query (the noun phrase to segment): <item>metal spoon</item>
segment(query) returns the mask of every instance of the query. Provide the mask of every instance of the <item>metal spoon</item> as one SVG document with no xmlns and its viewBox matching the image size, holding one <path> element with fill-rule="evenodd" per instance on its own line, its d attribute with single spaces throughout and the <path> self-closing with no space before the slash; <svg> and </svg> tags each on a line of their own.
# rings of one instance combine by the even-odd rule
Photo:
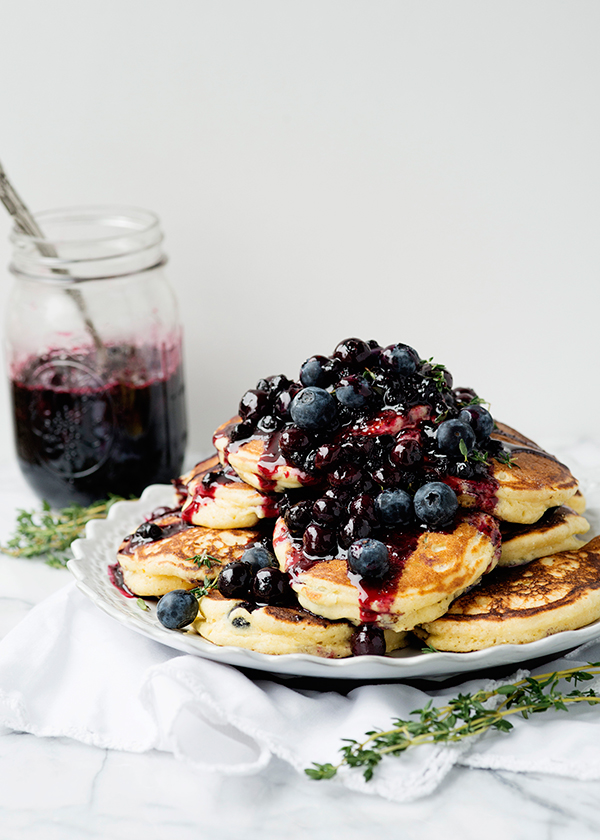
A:
<svg viewBox="0 0 600 840">
<path fill-rule="evenodd" d="M 46 257 L 57 258 L 58 254 L 52 243 L 44 242 L 44 235 L 35 219 L 10 182 L 0 162 L 0 199 L 14 220 L 17 228 L 22 232 L 36 239 L 36 245 L 41 254 Z M 98 360 L 102 367 L 106 358 L 106 349 L 89 315 L 85 301 L 79 289 L 75 288 L 68 288 L 64 290 L 72 299 L 79 311 L 86 329 L 92 339 L 98 355 Z M 64 269 L 52 269 L 57 274 L 68 276 L 68 272 Z"/>
</svg>

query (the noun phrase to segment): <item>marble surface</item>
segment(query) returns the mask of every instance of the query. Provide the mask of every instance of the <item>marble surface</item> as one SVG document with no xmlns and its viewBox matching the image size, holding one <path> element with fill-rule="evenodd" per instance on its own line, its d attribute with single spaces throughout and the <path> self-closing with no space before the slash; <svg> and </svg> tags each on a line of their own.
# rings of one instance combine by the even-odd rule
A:
<svg viewBox="0 0 600 840">
<path fill-rule="evenodd" d="M 600 833 L 600 781 L 584 782 L 543 775 L 529 775 L 455 768 L 434 795 L 410 804 L 395 804 L 376 797 L 353 793 L 330 782 L 310 782 L 279 761 L 273 761 L 263 773 L 249 778 L 226 778 L 190 770 L 170 755 L 155 751 L 139 755 L 93 748 L 68 739 L 41 739 L 30 735 L 11 732 L 0 736 L 0 839 L 9 840 L 69 840 L 77 838 L 188 840 L 201 837 L 229 840 L 280 837 L 344 838 L 357 840 L 383 833 L 422 840 L 443 836 L 451 838 L 540 838 L 596 838 Z M 53 569 L 36 560 L 22 560 L 0 555 L 0 637 L 4 636 L 35 604 L 71 580 L 69 571 Z M 4 542 L 13 529 L 16 509 L 33 507 L 37 502 L 22 480 L 13 460 L 0 462 L 0 541 Z"/>
</svg>

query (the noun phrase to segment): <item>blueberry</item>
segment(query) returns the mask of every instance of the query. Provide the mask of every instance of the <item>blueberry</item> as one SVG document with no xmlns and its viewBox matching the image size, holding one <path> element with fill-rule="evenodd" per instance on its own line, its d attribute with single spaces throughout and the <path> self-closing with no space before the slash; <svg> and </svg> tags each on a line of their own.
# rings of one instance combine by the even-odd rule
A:
<svg viewBox="0 0 600 840">
<path fill-rule="evenodd" d="M 458 403 L 467 404 L 478 398 L 476 393 L 473 389 L 465 387 L 457 387 L 453 389 L 453 393 Z"/>
<path fill-rule="evenodd" d="M 386 650 L 386 646 L 384 634 L 382 629 L 372 624 L 366 624 L 358 628 L 353 635 L 351 641 L 351 648 L 353 656 L 368 655 L 384 655 Z"/>
<path fill-rule="evenodd" d="M 364 577 L 373 578 L 381 578 L 386 575 L 389 569 L 389 561 L 388 550 L 384 543 L 371 538 L 359 539 L 350 546 L 348 552 L 348 563 L 350 570 Z"/>
<path fill-rule="evenodd" d="M 444 454 L 452 456 L 459 456 L 463 454 L 461 451 L 461 442 L 463 442 L 467 453 L 471 451 L 475 445 L 476 440 L 475 433 L 471 426 L 457 419 L 451 419 L 440 423 L 436 435 L 438 450 Z"/>
<path fill-rule="evenodd" d="M 290 426 L 283 430 L 280 436 L 279 443 L 280 448 L 284 455 L 296 459 L 300 459 L 304 454 L 310 443 L 309 439 L 305 432 L 294 426 Z"/>
<path fill-rule="evenodd" d="M 407 345 L 398 343 L 385 348 L 381 355 L 382 360 L 385 366 L 401 376 L 409 376 L 415 372 L 419 361 L 419 356 L 413 348 Z"/>
<path fill-rule="evenodd" d="M 473 405 L 462 409 L 459 414 L 459 420 L 471 426 L 478 440 L 483 440 L 489 437 L 494 427 L 494 421 L 492 415 L 482 405 Z"/>
<path fill-rule="evenodd" d="M 290 387 L 293 384 L 285 375 L 282 374 L 266 377 L 265 381 L 268 385 L 268 387 L 271 392 L 278 393 Z"/>
<path fill-rule="evenodd" d="M 240 562 L 248 564 L 255 571 L 261 568 L 272 567 L 278 567 L 278 563 L 273 553 L 263 546 L 258 544 L 251 547 L 244 552 L 241 558 Z"/>
<path fill-rule="evenodd" d="M 371 520 L 359 515 L 352 515 L 340 530 L 338 538 L 342 548 L 349 548 L 352 544 L 358 540 L 363 539 L 369 536 L 372 530 L 373 524 Z"/>
<path fill-rule="evenodd" d="M 171 591 L 160 598 L 157 608 L 157 617 L 160 623 L 168 629 L 180 629 L 192 623 L 195 619 L 198 613 L 198 601 L 193 594 L 185 590 L 180 589 Z"/>
<path fill-rule="evenodd" d="M 253 574 L 253 569 L 249 564 L 239 561 L 235 561 L 223 567 L 218 578 L 217 588 L 221 595 L 226 598 L 239 598 L 244 599 L 249 596 Z"/>
<path fill-rule="evenodd" d="M 278 569 L 272 568 L 263 568 L 258 571 L 255 576 L 252 588 L 253 594 L 258 601 L 274 605 L 287 603 L 291 598 L 292 593 L 288 574 Z"/>
<path fill-rule="evenodd" d="M 312 523 L 306 529 L 303 536 L 303 548 L 306 555 L 311 556 L 322 557 L 334 553 L 337 547 L 337 539 L 334 531 L 322 525 Z"/>
<path fill-rule="evenodd" d="M 407 438 L 399 438 L 396 444 L 390 452 L 390 459 L 395 465 L 407 468 L 411 467 L 417 464 L 421 461 L 423 456 L 421 447 L 418 441 L 413 438 L 405 437 Z"/>
<path fill-rule="evenodd" d="M 363 478 L 363 473 L 357 465 L 351 463 L 347 463 L 337 466 L 334 470 L 329 473 L 328 479 L 330 484 L 334 486 L 343 486 L 358 484 Z"/>
<path fill-rule="evenodd" d="M 357 338 L 348 338 L 339 343 L 334 350 L 333 357 L 341 361 L 344 365 L 352 367 L 364 365 L 370 358 L 372 353 L 371 347 L 363 341 Z"/>
<path fill-rule="evenodd" d="M 414 497 L 414 508 L 417 516 L 424 524 L 436 527 L 449 524 L 458 509 L 458 502 L 455 492 L 446 484 L 439 482 L 430 482 L 418 489 Z"/>
<path fill-rule="evenodd" d="M 295 537 L 301 536 L 308 525 L 310 524 L 312 516 L 312 503 L 309 501 L 302 501 L 288 508 L 284 515 L 284 521 L 291 535 Z"/>
<path fill-rule="evenodd" d="M 259 419 L 257 425 L 258 430 L 267 434 L 270 434 L 277 430 L 281 423 L 276 416 L 270 414 L 266 414 Z"/>
<path fill-rule="evenodd" d="M 380 521 L 384 526 L 392 528 L 399 526 L 405 526 L 409 524 L 412 518 L 413 512 L 413 503 L 408 493 L 401 489 L 390 489 L 382 492 L 375 500 L 375 510 Z"/>
<path fill-rule="evenodd" d="M 140 525 L 133 535 L 136 542 L 148 541 L 151 542 L 155 541 L 161 538 L 163 534 L 162 528 L 156 524 L 151 522 L 146 522 Z"/>
<path fill-rule="evenodd" d="M 332 443 L 325 443 L 317 448 L 315 455 L 315 467 L 318 469 L 323 469 L 331 466 L 338 462 L 341 458 L 342 450 L 339 445 Z"/>
<path fill-rule="evenodd" d="M 363 377 L 352 375 L 342 379 L 337 385 L 335 389 L 335 395 L 338 401 L 343 405 L 351 409 L 365 406 L 373 396 L 373 391 Z"/>
<path fill-rule="evenodd" d="M 333 498 L 322 497 L 316 500 L 313 505 L 312 512 L 313 520 L 320 524 L 330 525 L 336 522 L 342 514 L 342 508 L 337 499 Z"/>
<path fill-rule="evenodd" d="M 376 517 L 373 499 L 368 493 L 362 493 L 353 498 L 348 507 L 349 513 L 353 516 L 361 517 L 372 523 L 376 523 Z"/>
<path fill-rule="evenodd" d="M 331 384 L 332 377 L 330 367 L 327 358 L 322 356 L 313 356 L 304 362 L 300 370 L 300 381 L 304 387 L 314 386 L 324 388 Z"/>
<path fill-rule="evenodd" d="M 248 390 L 241 398 L 238 411 L 242 420 L 248 420 L 256 422 L 262 415 L 268 412 L 270 403 L 270 396 L 267 390 Z"/>
<path fill-rule="evenodd" d="M 325 428 L 333 424 L 337 415 L 336 401 L 332 395 L 322 388 L 311 386 L 305 388 L 298 392 L 291 402 L 290 411 L 293 422 L 302 429 L 311 431 Z"/>
</svg>

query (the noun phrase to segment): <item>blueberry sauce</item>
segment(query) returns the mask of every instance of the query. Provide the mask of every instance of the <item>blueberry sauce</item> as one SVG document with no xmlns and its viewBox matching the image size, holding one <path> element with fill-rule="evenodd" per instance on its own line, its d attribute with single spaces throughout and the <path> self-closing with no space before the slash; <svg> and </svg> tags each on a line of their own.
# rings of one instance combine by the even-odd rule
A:
<svg viewBox="0 0 600 840">
<path fill-rule="evenodd" d="M 108 575 L 111 582 L 125 597 L 132 598 L 137 598 L 138 596 L 133 593 L 127 586 L 124 581 L 122 568 L 119 563 L 108 566 Z"/>
<path fill-rule="evenodd" d="M 219 489 L 234 486 L 247 486 L 243 481 L 229 466 L 223 467 L 218 466 L 195 476 L 194 488 L 182 514 L 183 521 L 192 524 L 194 517 L 201 508 L 209 504 L 216 496 Z M 263 494 L 260 506 L 260 512 L 264 518 L 276 517 L 279 512 L 279 498 L 275 495 Z"/>
<path fill-rule="evenodd" d="M 17 455 L 22 473 L 34 491 L 53 506 L 60 507 L 76 502 L 85 505 L 109 495 L 138 496 L 148 484 L 168 482 L 180 473 L 186 441 L 186 427 L 182 369 L 178 354 L 171 348 L 165 375 L 140 372 L 139 351 L 131 347 L 107 347 L 108 359 L 103 375 L 98 374 L 92 351 L 82 351 L 67 358 L 63 353 L 52 352 L 43 357 L 28 360 L 11 377 Z M 147 370 L 166 369 L 152 361 Z M 161 354 L 163 349 L 153 348 L 154 355 Z"/>
</svg>

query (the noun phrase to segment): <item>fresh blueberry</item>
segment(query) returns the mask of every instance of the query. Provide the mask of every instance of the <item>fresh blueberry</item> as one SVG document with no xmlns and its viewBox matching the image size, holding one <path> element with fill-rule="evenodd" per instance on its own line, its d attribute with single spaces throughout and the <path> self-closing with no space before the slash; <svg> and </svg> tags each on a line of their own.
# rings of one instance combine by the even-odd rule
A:
<svg viewBox="0 0 600 840">
<path fill-rule="evenodd" d="M 338 401 L 344 406 L 351 409 L 360 408 L 366 405 L 373 396 L 373 391 L 364 379 L 359 376 L 352 375 L 342 379 L 337 385 L 335 389 L 335 395 Z"/>
<path fill-rule="evenodd" d="M 311 386 L 300 390 L 291 402 L 290 411 L 293 422 L 302 429 L 311 431 L 325 428 L 333 424 L 337 415 L 336 401 L 332 395 L 322 388 Z"/>
<path fill-rule="evenodd" d="M 351 648 L 353 656 L 370 655 L 384 655 L 386 651 L 386 645 L 383 630 L 375 625 L 371 624 L 365 624 L 358 628 L 353 635 L 351 641 Z"/>
<path fill-rule="evenodd" d="M 370 359 L 372 352 L 372 348 L 365 342 L 357 338 L 348 338 L 339 343 L 334 350 L 333 357 L 341 361 L 344 366 L 354 367 L 363 365 Z"/>
<path fill-rule="evenodd" d="M 240 562 L 248 564 L 255 571 L 261 568 L 271 567 L 278 568 L 278 563 L 273 553 L 263 546 L 258 544 L 246 549 L 242 556 Z"/>
<path fill-rule="evenodd" d="M 290 600 L 292 593 L 289 580 L 289 575 L 276 568 L 264 568 L 257 571 L 253 582 L 252 591 L 254 596 L 258 601 L 273 605 L 284 604 Z"/>
<path fill-rule="evenodd" d="M 458 509 L 458 502 L 455 492 L 447 485 L 441 482 L 430 482 L 418 489 L 414 497 L 414 509 L 418 518 L 427 525 L 437 527 L 449 524 Z"/>
<path fill-rule="evenodd" d="M 253 569 L 249 564 L 239 561 L 235 561 L 223 567 L 218 578 L 217 588 L 221 595 L 226 598 L 239 598 L 244 599 L 249 596 L 253 574 Z"/>
<path fill-rule="evenodd" d="M 146 522 L 140 525 L 133 535 L 135 542 L 153 542 L 161 538 L 163 534 L 162 528 L 153 522 Z"/>
<path fill-rule="evenodd" d="M 419 361 L 419 356 L 413 348 L 407 345 L 398 343 L 400 344 L 390 345 L 383 350 L 381 357 L 384 364 L 393 371 L 401 376 L 409 376 L 415 372 Z"/>
<path fill-rule="evenodd" d="M 356 540 L 349 548 L 348 553 L 348 563 L 350 570 L 366 578 L 381 578 L 385 576 L 389 569 L 389 561 L 388 550 L 385 544 L 377 540 L 370 538 Z"/>
<path fill-rule="evenodd" d="M 445 420 L 439 425 L 436 436 L 438 449 L 444 454 L 452 456 L 459 456 L 464 454 L 461 450 L 461 442 L 463 443 L 467 453 L 474 448 L 476 441 L 475 433 L 470 425 L 457 419 Z"/>
<path fill-rule="evenodd" d="M 480 405 L 473 405 L 462 409 L 459 414 L 459 420 L 471 426 L 478 440 L 483 440 L 489 437 L 494 427 L 494 420 L 489 411 Z"/>
<path fill-rule="evenodd" d="M 304 387 L 312 386 L 325 388 L 330 384 L 332 379 L 329 361 L 326 357 L 320 356 L 313 356 L 306 360 L 301 367 L 299 379 Z"/>
<path fill-rule="evenodd" d="M 409 524 L 412 518 L 413 512 L 413 503 L 408 493 L 401 489 L 390 489 L 382 492 L 375 500 L 375 510 L 380 521 L 384 526 L 392 528 L 400 526 L 405 526 Z"/>
<path fill-rule="evenodd" d="M 157 608 L 157 617 L 160 623 L 168 629 L 180 629 L 192 623 L 195 619 L 198 613 L 198 601 L 193 594 L 185 590 L 180 589 L 171 591 L 160 598 Z"/>
</svg>

